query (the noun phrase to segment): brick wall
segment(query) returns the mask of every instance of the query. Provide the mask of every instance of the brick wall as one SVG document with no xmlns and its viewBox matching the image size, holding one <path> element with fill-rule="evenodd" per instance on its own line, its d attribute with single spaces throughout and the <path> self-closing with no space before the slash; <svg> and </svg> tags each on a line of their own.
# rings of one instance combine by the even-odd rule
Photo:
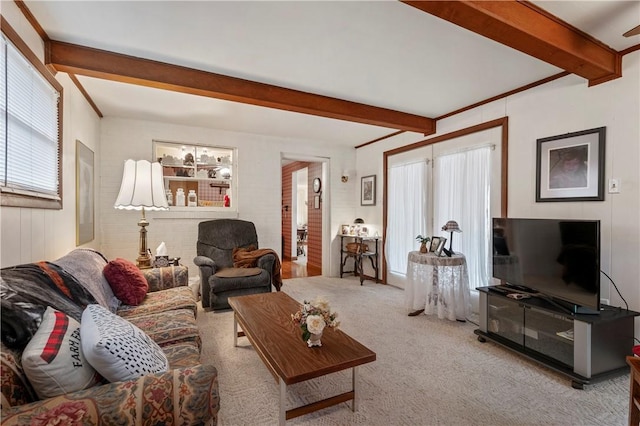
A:
<svg viewBox="0 0 640 426">
<path fill-rule="evenodd" d="M 294 221 L 292 216 L 293 210 L 292 189 L 292 174 L 297 171 L 308 167 L 311 163 L 298 161 L 286 165 L 282 167 L 282 207 L 282 226 L 283 248 L 282 246 L 283 259 L 291 260 L 292 246 L 293 243 L 292 238 L 291 231 Z M 285 211 L 284 206 L 288 206 L 288 211 Z"/>
<path fill-rule="evenodd" d="M 320 193 L 313 192 L 313 180 L 316 178 L 322 178 L 322 163 L 309 163 L 308 170 L 308 201 L 308 226 L 307 249 L 307 264 L 311 266 L 322 268 L 322 208 L 317 209 L 314 206 L 314 198 L 319 195 L 322 207 L 322 188 Z"/>
</svg>

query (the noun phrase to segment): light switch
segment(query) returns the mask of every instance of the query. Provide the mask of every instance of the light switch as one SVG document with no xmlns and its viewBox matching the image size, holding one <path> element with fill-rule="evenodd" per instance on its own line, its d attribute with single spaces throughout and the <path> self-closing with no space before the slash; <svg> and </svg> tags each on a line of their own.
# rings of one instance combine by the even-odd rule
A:
<svg viewBox="0 0 640 426">
<path fill-rule="evenodd" d="M 618 179 L 610 178 L 608 184 L 608 192 L 613 194 L 614 193 L 619 193 L 620 191 L 620 182 Z"/>
</svg>

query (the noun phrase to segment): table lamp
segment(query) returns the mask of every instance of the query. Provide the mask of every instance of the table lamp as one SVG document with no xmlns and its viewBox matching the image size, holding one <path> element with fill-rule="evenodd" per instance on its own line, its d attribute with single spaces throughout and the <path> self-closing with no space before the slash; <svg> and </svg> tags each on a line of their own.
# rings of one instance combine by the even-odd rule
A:
<svg viewBox="0 0 640 426">
<path fill-rule="evenodd" d="M 151 163 L 146 160 L 134 160 L 130 159 L 125 161 L 121 187 L 114 206 L 116 209 L 133 210 L 142 210 L 142 216 L 137 225 L 141 226 L 139 240 L 139 254 L 136 264 L 141 269 L 151 268 L 151 258 L 147 248 L 147 233 L 146 228 L 149 224 L 145 217 L 145 210 L 167 210 L 168 206 L 163 181 L 162 167 L 159 163 Z"/>
<path fill-rule="evenodd" d="M 450 232 L 450 240 L 449 238 L 450 244 L 449 251 L 451 254 L 455 254 L 452 249 L 452 238 L 453 232 L 458 232 L 458 233 L 462 232 L 459 227 L 458 223 L 456 221 L 450 220 L 441 228 L 443 229 L 441 230 Z"/>
</svg>

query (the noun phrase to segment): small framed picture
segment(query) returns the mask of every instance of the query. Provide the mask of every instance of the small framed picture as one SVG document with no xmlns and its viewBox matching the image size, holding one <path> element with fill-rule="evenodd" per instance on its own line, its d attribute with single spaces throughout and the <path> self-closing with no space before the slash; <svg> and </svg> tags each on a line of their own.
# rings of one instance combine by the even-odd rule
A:
<svg viewBox="0 0 640 426">
<path fill-rule="evenodd" d="M 434 254 L 437 256 L 441 256 L 446 242 L 448 238 L 440 237 L 438 241 L 437 247 L 435 249 Z M 433 248 L 433 243 L 432 246 Z"/>
<path fill-rule="evenodd" d="M 439 244 L 441 237 L 435 236 L 434 235 L 431 239 L 431 244 L 429 250 L 431 252 L 435 252 Z"/>
<path fill-rule="evenodd" d="M 361 206 L 375 206 L 376 204 L 375 196 L 376 190 L 376 175 L 369 175 L 361 178 Z"/>
<path fill-rule="evenodd" d="M 341 226 L 341 234 L 343 235 L 347 235 L 349 234 L 349 230 L 350 228 L 348 224 L 344 224 L 342 225 Z"/>
<path fill-rule="evenodd" d="M 363 225 L 360 229 L 359 234 L 357 235 L 362 236 L 368 236 L 369 234 L 369 232 L 368 227 L 364 226 Z"/>
</svg>

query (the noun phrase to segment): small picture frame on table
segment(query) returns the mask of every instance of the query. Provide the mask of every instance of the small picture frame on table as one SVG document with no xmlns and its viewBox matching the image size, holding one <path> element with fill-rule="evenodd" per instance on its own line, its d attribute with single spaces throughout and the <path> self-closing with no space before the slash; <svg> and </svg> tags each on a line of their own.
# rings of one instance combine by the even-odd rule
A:
<svg viewBox="0 0 640 426">
<path fill-rule="evenodd" d="M 350 227 L 348 224 L 345 224 L 341 225 L 341 234 L 344 235 L 349 235 L 349 231 Z"/>
<path fill-rule="evenodd" d="M 435 255 L 440 257 L 442 255 L 447 238 L 441 237 L 439 237 L 438 243 L 435 249 L 434 253 Z M 432 246 L 433 248 L 433 243 Z"/>
<path fill-rule="evenodd" d="M 430 252 L 435 252 L 439 244 L 441 237 L 433 236 L 431 239 L 431 241 L 429 249 Z"/>
</svg>

